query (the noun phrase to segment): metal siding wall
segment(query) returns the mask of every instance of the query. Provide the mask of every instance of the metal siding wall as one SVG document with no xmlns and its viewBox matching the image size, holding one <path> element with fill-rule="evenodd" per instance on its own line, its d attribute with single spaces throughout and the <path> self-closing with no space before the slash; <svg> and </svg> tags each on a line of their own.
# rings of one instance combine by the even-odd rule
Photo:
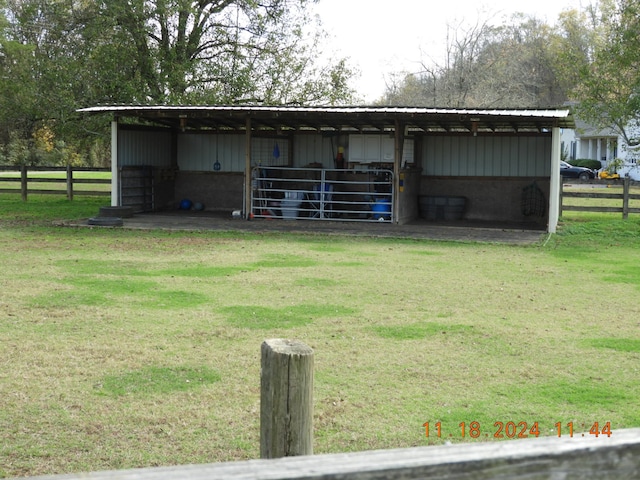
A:
<svg viewBox="0 0 640 480">
<path fill-rule="evenodd" d="M 546 176 L 550 174 L 550 163 L 551 141 L 550 137 L 539 137 L 523 136 L 519 137 L 463 136 L 425 136 L 423 143 L 423 174 L 433 176 L 508 176 L 513 177 Z"/>
<path fill-rule="evenodd" d="M 477 166 L 476 171 L 476 175 L 481 176 L 489 176 L 493 175 L 493 173 L 490 162 L 488 160 L 487 150 L 489 149 L 488 145 L 491 145 L 491 137 L 476 137 L 475 142 L 477 147 L 476 158 L 476 162 Z"/>
<path fill-rule="evenodd" d="M 246 139 L 245 135 L 225 135 L 221 137 L 220 151 L 222 167 L 223 171 L 241 172 L 245 172 L 245 155 Z M 228 171 L 225 166 L 228 161 L 229 167 Z"/>
<path fill-rule="evenodd" d="M 529 146 L 528 138 L 523 138 L 518 140 L 518 153 L 517 157 L 518 167 L 518 176 L 529 176 L 531 175 L 530 171 L 535 169 L 535 165 L 530 161 L 531 153 Z"/>
<path fill-rule="evenodd" d="M 509 137 L 505 139 L 507 146 L 507 155 L 506 159 L 508 163 L 508 176 L 517 177 L 520 173 L 520 167 L 518 159 L 519 148 L 518 147 L 518 139 L 515 137 Z"/>
<path fill-rule="evenodd" d="M 190 134 L 180 134 L 178 138 L 178 167 L 184 171 L 214 171 L 214 165 L 217 159 L 221 167 L 220 171 L 227 172 L 244 172 L 245 135 Z"/>
<path fill-rule="evenodd" d="M 464 155 L 467 159 L 467 170 L 468 174 L 473 176 L 482 175 L 483 165 L 480 164 L 478 160 L 478 151 L 479 147 L 478 146 L 477 137 L 471 137 L 465 142 L 462 143 L 465 148 L 465 155 Z"/>
<path fill-rule="evenodd" d="M 138 166 L 171 167 L 171 134 L 168 132 L 158 132 L 120 129 L 118 133 L 118 156 L 119 166 Z"/>
<path fill-rule="evenodd" d="M 331 138 L 327 138 L 317 135 L 302 134 L 294 136 L 294 151 L 293 160 L 294 166 L 298 167 L 307 165 L 311 163 L 320 163 L 326 168 L 334 168 L 333 155 L 337 154 L 337 150 L 339 141 L 337 141 L 333 148 L 334 152 L 332 150 Z"/>
<path fill-rule="evenodd" d="M 185 134 L 180 134 L 178 138 L 178 166 L 181 171 L 209 171 L 213 170 L 213 164 L 216 160 L 211 158 L 211 151 L 214 150 L 217 143 L 215 136 L 211 135 Z"/>
<path fill-rule="evenodd" d="M 221 165 L 221 172 L 243 172 L 245 167 L 245 135 L 187 134 L 178 135 L 178 164 L 180 169 L 186 171 L 213 171 L 213 166 L 217 158 Z M 293 138 L 293 167 L 305 166 L 311 163 L 322 163 L 325 168 L 334 168 L 333 157 L 337 152 L 338 142 L 334 145 L 332 153 L 331 139 L 317 135 L 300 134 Z M 252 151 L 253 155 L 252 164 L 256 165 L 260 162 L 264 165 L 269 165 L 273 162 L 272 151 L 277 140 L 281 155 L 278 163 L 283 164 L 287 162 L 288 152 L 288 143 L 285 139 L 259 138 L 253 138 Z"/>
<path fill-rule="evenodd" d="M 252 157 L 251 161 L 252 165 L 275 166 L 287 166 L 289 162 L 289 144 L 288 139 L 276 138 L 252 137 L 251 155 Z M 277 144 L 280 156 L 277 158 L 273 156 L 276 144 Z"/>
</svg>

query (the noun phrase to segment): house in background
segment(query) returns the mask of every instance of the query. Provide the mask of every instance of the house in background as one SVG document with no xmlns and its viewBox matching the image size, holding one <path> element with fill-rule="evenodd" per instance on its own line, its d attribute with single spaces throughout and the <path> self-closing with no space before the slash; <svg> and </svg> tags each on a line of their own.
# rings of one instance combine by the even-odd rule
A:
<svg viewBox="0 0 640 480">
<path fill-rule="evenodd" d="M 623 166 L 617 169 L 618 173 L 622 176 L 629 175 L 632 180 L 640 181 L 640 147 L 631 147 L 627 146 L 623 136 L 611 128 L 600 128 L 589 124 L 575 117 L 576 129 L 563 129 L 561 137 L 561 150 L 568 160 L 585 159 L 598 160 L 602 163 L 602 168 L 606 168 L 612 161 L 619 159 L 624 162 Z"/>
<path fill-rule="evenodd" d="M 605 168 L 609 161 L 620 158 L 618 146 L 620 142 L 619 134 L 614 131 L 610 128 L 602 129 L 592 126 L 576 118 L 575 120 L 576 128 L 571 130 L 563 130 L 562 135 L 562 149 L 569 160 L 584 159 L 600 160 Z"/>
</svg>

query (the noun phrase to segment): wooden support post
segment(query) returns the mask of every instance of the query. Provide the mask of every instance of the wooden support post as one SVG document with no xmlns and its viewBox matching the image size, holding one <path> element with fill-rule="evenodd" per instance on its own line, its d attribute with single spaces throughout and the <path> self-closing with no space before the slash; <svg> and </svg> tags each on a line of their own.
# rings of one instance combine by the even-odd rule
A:
<svg viewBox="0 0 640 480">
<path fill-rule="evenodd" d="M 404 148 L 405 126 L 400 120 L 396 119 L 394 127 L 394 157 L 393 180 L 393 186 L 392 190 L 393 196 L 393 205 L 392 218 L 394 224 L 399 222 L 401 196 L 399 186 L 400 172 L 402 165 L 403 152 Z"/>
<path fill-rule="evenodd" d="M 282 457 L 313 454 L 313 350 L 302 342 L 282 339 L 270 339 L 264 341 L 261 347 L 261 397 L 260 420 L 260 458 L 278 458 Z"/>
<path fill-rule="evenodd" d="M 21 166 L 21 193 L 22 201 L 27 201 L 28 184 L 27 181 L 27 168 L 25 165 Z"/>
<path fill-rule="evenodd" d="M 252 126 L 251 117 L 247 115 L 245 126 L 245 164 L 244 187 L 244 198 L 243 202 L 245 219 L 249 219 L 252 218 L 252 207 L 251 203 L 252 195 L 252 170 L 251 161 L 252 153 L 251 149 L 252 143 L 252 137 L 251 132 Z"/>
<path fill-rule="evenodd" d="M 66 182 L 67 196 L 68 200 L 73 200 L 73 170 L 71 166 L 72 165 L 67 165 L 66 172 Z"/>
<path fill-rule="evenodd" d="M 562 217 L 563 211 L 563 202 L 564 186 L 563 182 L 562 177 L 560 177 L 559 194 L 558 196 L 559 200 L 559 216 Z"/>
<path fill-rule="evenodd" d="M 623 219 L 628 219 L 629 207 L 630 184 L 630 178 L 628 175 L 624 177 L 623 184 L 623 203 L 622 207 L 623 213 Z"/>
</svg>

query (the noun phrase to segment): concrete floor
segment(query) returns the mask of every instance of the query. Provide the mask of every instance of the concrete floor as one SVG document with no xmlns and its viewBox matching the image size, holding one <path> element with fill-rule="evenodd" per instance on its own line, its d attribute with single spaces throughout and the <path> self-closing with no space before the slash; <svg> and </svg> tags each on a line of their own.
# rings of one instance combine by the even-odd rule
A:
<svg viewBox="0 0 640 480">
<path fill-rule="evenodd" d="M 426 239 L 444 241 L 476 242 L 527 245 L 538 243 L 546 238 L 546 232 L 532 229 L 528 225 L 510 224 L 496 224 L 459 221 L 438 223 L 422 221 L 418 221 L 402 225 L 398 225 L 387 222 L 364 222 L 342 221 L 256 219 L 250 220 L 234 219 L 227 213 L 184 211 L 176 211 L 161 213 L 137 214 L 130 218 L 124 218 L 124 228 L 135 229 L 152 229 L 194 231 L 236 231 L 262 233 L 275 232 L 286 232 L 304 234 L 340 235 L 374 237 Z"/>
</svg>

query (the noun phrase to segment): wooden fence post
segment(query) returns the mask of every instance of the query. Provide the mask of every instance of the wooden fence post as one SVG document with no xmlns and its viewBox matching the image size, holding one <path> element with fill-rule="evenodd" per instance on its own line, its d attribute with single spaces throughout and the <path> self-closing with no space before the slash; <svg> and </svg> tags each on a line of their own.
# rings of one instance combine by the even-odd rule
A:
<svg viewBox="0 0 640 480">
<path fill-rule="evenodd" d="M 22 165 L 21 168 L 21 193 L 22 201 L 26 201 L 27 199 L 28 186 L 27 183 L 27 169 L 26 165 Z"/>
<path fill-rule="evenodd" d="M 630 184 L 630 178 L 628 175 L 624 177 L 623 184 L 623 203 L 622 207 L 623 213 L 623 219 L 628 219 L 629 207 Z"/>
<path fill-rule="evenodd" d="M 560 179 L 559 194 L 559 211 L 558 213 L 561 218 L 563 214 L 563 191 L 564 185 L 563 180 L 561 175 Z"/>
<path fill-rule="evenodd" d="M 67 194 L 68 200 L 73 200 L 73 170 L 71 166 L 72 165 L 67 165 L 66 172 L 66 180 Z"/>
<path fill-rule="evenodd" d="M 270 339 L 263 342 L 261 348 L 261 397 L 260 420 L 260 458 L 276 458 L 300 455 L 313 455 L 313 350 L 303 342 L 280 339 Z"/>
</svg>

